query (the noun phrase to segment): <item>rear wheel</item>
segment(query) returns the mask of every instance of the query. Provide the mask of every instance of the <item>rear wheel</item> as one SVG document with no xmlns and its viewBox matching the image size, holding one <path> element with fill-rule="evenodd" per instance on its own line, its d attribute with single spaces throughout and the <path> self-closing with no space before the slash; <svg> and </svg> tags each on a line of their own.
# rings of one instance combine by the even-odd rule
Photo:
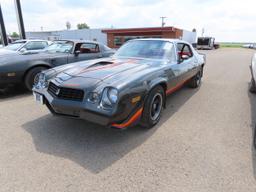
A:
<svg viewBox="0 0 256 192">
<path fill-rule="evenodd" d="M 158 123 L 161 117 L 164 101 L 164 91 L 162 87 L 163 86 L 157 86 L 151 90 L 146 101 L 144 105 L 144 108 L 142 116 L 141 124 L 146 128 L 151 128 Z"/>
<path fill-rule="evenodd" d="M 48 69 L 45 67 L 35 67 L 28 71 L 24 79 L 24 83 L 27 89 L 30 91 L 32 90 L 34 83 L 35 76 L 42 71 Z"/>
<path fill-rule="evenodd" d="M 250 89 L 249 89 L 251 93 L 256 93 L 256 84 L 254 79 L 252 77 L 250 84 Z"/>
<path fill-rule="evenodd" d="M 193 77 L 192 78 L 189 82 L 189 84 L 188 82 L 189 87 L 193 88 L 197 88 L 201 85 L 201 81 L 203 72 L 203 68 L 201 68 L 199 72 L 198 70 L 198 73 Z"/>
</svg>

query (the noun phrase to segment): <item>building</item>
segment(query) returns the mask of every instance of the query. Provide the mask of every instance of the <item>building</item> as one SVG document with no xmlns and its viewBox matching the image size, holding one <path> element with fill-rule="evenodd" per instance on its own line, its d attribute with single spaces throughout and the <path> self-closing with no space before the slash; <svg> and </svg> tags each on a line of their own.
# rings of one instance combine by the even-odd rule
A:
<svg viewBox="0 0 256 192">
<path fill-rule="evenodd" d="M 187 41 L 191 43 L 196 43 L 196 32 L 192 32 L 172 27 L 153 27 L 149 28 L 139 28 L 117 29 L 90 29 L 72 30 L 50 31 L 26 32 L 27 39 L 41 39 L 50 40 L 71 39 L 88 40 L 92 41 L 96 41 L 100 43 L 105 44 L 112 48 L 118 48 L 124 43 L 129 40 L 137 38 L 172 38 L 181 39 Z"/>
<path fill-rule="evenodd" d="M 191 43 L 195 43 L 196 41 L 196 32 L 192 32 L 172 27 L 153 27 L 151 28 L 137 28 L 117 29 L 108 29 L 102 30 L 102 32 L 107 34 L 107 45 L 112 48 L 117 48 L 119 47 L 127 41 L 132 39 L 145 38 L 170 38 L 181 39 L 187 41 Z"/>
<path fill-rule="evenodd" d="M 95 41 L 99 42 L 103 44 L 107 44 L 107 35 L 104 33 L 102 33 L 102 29 L 82 29 L 78 30 L 70 30 L 52 31 L 48 31 L 30 32 L 26 32 L 26 35 L 28 39 L 38 39 L 51 40 L 70 39 L 86 40 Z"/>
</svg>

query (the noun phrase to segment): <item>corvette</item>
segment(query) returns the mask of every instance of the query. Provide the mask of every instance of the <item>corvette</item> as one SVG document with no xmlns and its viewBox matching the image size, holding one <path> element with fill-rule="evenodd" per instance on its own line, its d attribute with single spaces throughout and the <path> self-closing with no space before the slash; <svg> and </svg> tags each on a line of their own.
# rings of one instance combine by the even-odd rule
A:
<svg viewBox="0 0 256 192">
<path fill-rule="evenodd" d="M 147 128 L 151 128 L 159 122 L 166 100 L 166 96 L 172 93 L 186 84 L 193 88 L 200 87 L 204 66 L 206 61 L 205 56 L 200 54 L 188 43 L 180 40 L 168 39 L 140 39 L 129 41 L 120 48 L 112 57 L 108 58 L 84 61 L 54 68 L 42 72 L 36 76 L 33 91 L 34 97 L 36 101 L 46 105 L 51 112 L 56 115 L 67 116 L 75 118 L 82 119 L 105 126 L 123 129 L 134 125 L 138 123 Z"/>
</svg>

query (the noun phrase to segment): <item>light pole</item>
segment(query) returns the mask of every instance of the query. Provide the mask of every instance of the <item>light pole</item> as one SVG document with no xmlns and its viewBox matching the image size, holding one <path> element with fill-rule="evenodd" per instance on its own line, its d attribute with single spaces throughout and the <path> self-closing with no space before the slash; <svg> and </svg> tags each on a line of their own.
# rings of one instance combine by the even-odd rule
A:
<svg viewBox="0 0 256 192">
<path fill-rule="evenodd" d="M 21 7 L 20 0 L 14 0 L 15 4 L 16 12 L 16 14 L 18 22 L 19 30 L 21 39 L 26 39 L 26 37 L 24 25 L 22 13 Z"/>
<path fill-rule="evenodd" d="M 0 5 L 0 29 L 1 35 L 2 43 L 4 46 L 8 45 L 8 40 L 5 27 L 4 22 L 2 11 L 1 7 L 1 3 Z"/>
</svg>

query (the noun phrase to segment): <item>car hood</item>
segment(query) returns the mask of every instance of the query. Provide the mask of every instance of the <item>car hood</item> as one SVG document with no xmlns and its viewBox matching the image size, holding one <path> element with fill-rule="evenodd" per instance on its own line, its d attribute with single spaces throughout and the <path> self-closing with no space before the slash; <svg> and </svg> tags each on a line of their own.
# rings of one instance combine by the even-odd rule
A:
<svg viewBox="0 0 256 192">
<path fill-rule="evenodd" d="M 10 62 L 18 60 L 19 57 L 20 59 L 20 54 L 18 52 L 4 49 L 0 49 L 0 66 L 3 65 L 10 63 Z"/>
<path fill-rule="evenodd" d="M 67 75 L 74 78 L 81 77 L 91 79 L 100 80 L 105 82 L 109 82 L 120 79 L 121 78 L 128 78 L 137 73 L 145 71 L 147 69 L 152 68 L 152 66 L 159 66 L 155 64 L 160 64 L 164 61 L 154 60 L 145 59 L 119 58 L 110 58 L 106 59 L 100 60 L 95 60 L 95 62 L 89 62 L 73 65 L 66 66 L 65 70 L 61 70 L 63 71 L 57 76 L 63 76 Z"/>
<path fill-rule="evenodd" d="M 24 54 L 14 51 L 4 50 L 0 50 L 0 66 L 3 65 L 7 65 L 10 63 L 18 63 L 26 61 L 41 60 L 43 59 L 44 60 L 50 59 L 58 57 L 61 57 L 67 54 L 65 53 L 58 53 L 54 54 L 46 52 L 38 52 L 22 53 Z"/>
<path fill-rule="evenodd" d="M 14 51 L 3 48 L 1 49 L 0 50 L 0 56 L 6 55 L 10 55 L 17 54 L 16 51 Z"/>
</svg>

